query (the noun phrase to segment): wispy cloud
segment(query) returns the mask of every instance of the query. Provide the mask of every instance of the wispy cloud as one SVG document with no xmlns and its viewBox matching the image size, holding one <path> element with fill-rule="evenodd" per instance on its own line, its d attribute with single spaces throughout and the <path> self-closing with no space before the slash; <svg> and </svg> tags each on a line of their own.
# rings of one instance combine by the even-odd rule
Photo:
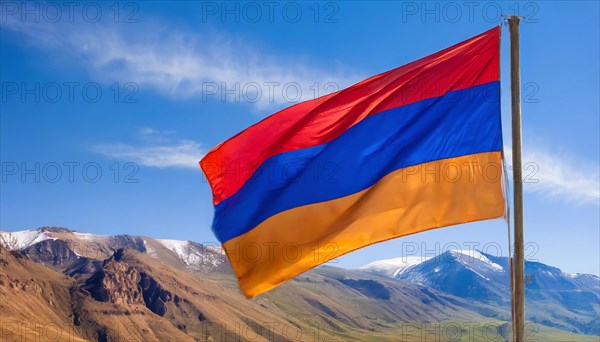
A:
<svg viewBox="0 0 600 342">
<path fill-rule="evenodd" d="M 31 45 L 44 48 L 50 53 L 66 55 L 80 63 L 94 78 L 108 83 L 121 82 L 135 82 L 143 89 L 151 88 L 166 96 L 173 98 L 189 98 L 193 97 L 221 101 L 247 102 L 261 108 L 309 99 L 347 86 L 361 79 L 358 75 L 339 65 L 315 63 L 306 58 L 273 54 L 258 47 L 247 40 L 238 39 L 221 32 L 193 32 L 172 28 L 156 21 L 145 26 L 141 24 L 123 26 L 106 24 L 40 23 L 23 22 L 10 15 L 2 26 L 10 30 L 23 34 Z M 236 89 L 237 95 L 227 94 L 225 90 Z"/>
<path fill-rule="evenodd" d="M 155 128 L 147 127 L 141 127 L 138 131 L 138 137 L 142 140 L 147 142 L 160 143 L 166 142 L 172 139 L 176 132 L 172 130 L 160 130 Z"/>
<path fill-rule="evenodd" d="M 171 131 L 161 131 L 154 129 L 145 127 L 140 129 L 139 133 L 141 142 L 137 145 L 120 143 L 102 144 L 93 146 L 93 151 L 110 158 L 132 162 L 145 166 L 161 168 L 193 168 L 197 169 L 199 160 L 203 157 L 206 152 L 200 143 L 190 140 L 174 140 L 171 136 L 175 133 Z M 149 136 L 153 138 L 148 140 L 143 138 Z"/>
<path fill-rule="evenodd" d="M 549 196 L 549 197 L 581 203 L 590 203 L 600 205 L 600 174 L 598 165 L 582 161 L 578 161 L 566 154 L 552 153 L 539 147 L 535 147 L 525 146 L 523 152 L 523 162 L 524 190 Z M 507 163 L 511 164 L 512 160 L 512 151 L 510 146 L 505 146 L 505 150 L 507 159 Z"/>
</svg>

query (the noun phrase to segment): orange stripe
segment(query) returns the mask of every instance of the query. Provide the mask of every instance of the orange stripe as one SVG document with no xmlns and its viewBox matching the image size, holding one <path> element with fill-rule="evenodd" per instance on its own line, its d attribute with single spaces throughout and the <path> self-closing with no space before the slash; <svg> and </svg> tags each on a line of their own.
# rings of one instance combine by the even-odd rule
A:
<svg viewBox="0 0 600 342">
<path fill-rule="evenodd" d="M 504 201 L 501 177 L 501 152 L 486 152 L 430 162 L 392 172 L 371 187 L 357 193 L 333 200 L 290 209 L 271 217 L 247 233 L 225 242 L 223 246 L 239 279 L 240 287 L 247 297 L 251 298 L 276 286 L 311 268 L 362 247 L 389 239 L 447 226 L 475 221 L 502 217 L 504 213 Z"/>
</svg>

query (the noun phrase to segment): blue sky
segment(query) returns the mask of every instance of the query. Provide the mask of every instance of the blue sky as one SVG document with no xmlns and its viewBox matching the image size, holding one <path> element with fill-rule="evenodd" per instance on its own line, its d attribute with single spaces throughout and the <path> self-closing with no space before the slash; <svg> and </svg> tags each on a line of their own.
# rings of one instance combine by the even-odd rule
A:
<svg viewBox="0 0 600 342">
<path fill-rule="evenodd" d="M 0 116 L 2 177 L 0 200 L 0 228 L 11 231 L 51 225 L 100 234 L 127 234 L 215 243 L 210 227 L 213 212 L 210 191 L 197 163 L 208 149 L 277 110 L 303 100 L 347 86 L 366 77 L 405 64 L 477 34 L 501 23 L 500 13 L 518 13 L 528 17 L 521 27 L 524 159 L 529 180 L 525 185 L 525 230 L 526 256 L 573 272 L 600 273 L 600 209 L 599 6 L 597 2 L 434 2 L 360 3 L 266 2 L 236 3 L 180 1 L 174 6 L 165 2 L 129 3 L 76 2 L 73 7 L 60 2 L 2 3 L 0 48 L 2 93 Z M 432 231 L 368 247 L 339 259 L 337 265 L 355 267 L 379 259 L 441 252 L 449 248 L 474 246 L 493 254 L 507 254 L 506 222 L 499 219 Z M 510 145 L 508 30 L 504 26 L 502 44 L 502 102 L 505 145 Z"/>
</svg>

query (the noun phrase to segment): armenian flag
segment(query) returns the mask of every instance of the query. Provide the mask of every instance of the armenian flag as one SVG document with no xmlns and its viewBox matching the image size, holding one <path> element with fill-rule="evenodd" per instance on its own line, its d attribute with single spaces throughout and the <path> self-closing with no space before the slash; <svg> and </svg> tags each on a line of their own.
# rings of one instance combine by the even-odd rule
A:
<svg viewBox="0 0 600 342">
<path fill-rule="evenodd" d="M 340 91 L 281 110 L 213 148 L 199 163 L 212 189 L 215 214 L 212 228 L 223 247 L 239 280 L 240 288 L 249 299 L 316 266 L 359 248 L 394 238 L 442 227 L 504 216 L 505 203 L 502 180 L 502 141 L 500 107 L 499 58 L 500 27 L 496 27 L 470 39 L 405 65 L 369 78 Z"/>
</svg>

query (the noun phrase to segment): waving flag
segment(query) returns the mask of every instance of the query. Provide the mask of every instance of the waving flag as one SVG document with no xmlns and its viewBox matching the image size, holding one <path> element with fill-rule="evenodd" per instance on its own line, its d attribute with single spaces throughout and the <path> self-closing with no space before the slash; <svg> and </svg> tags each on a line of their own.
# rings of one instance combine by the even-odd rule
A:
<svg viewBox="0 0 600 342">
<path fill-rule="evenodd" d="M 432 229 L 474 221 L 501 217 L 505 214 L 501 175 L 501 157 L 502 143 L 499 92 L 499 26 L 466 41 L 403 66 L 369 78 L 341 91 L 287 108 L 250 127 L 212 149 L 200 163 L 212 189 L 215 208 L 213 231 L 222 243 L 245 296 L 251 297 L 268 290 L 311 268 L 359 248 L 382 241 Z"/>
</svg>

